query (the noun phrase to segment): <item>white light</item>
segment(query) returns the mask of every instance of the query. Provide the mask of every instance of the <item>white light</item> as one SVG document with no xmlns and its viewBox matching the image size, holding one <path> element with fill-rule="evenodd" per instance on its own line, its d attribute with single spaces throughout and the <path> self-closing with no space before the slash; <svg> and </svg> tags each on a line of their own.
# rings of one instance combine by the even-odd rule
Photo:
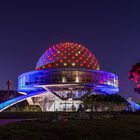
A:
<svg viewBox="0 0 140 140">
<path fill-rule="evenodd" d="M 76 77 L 75 82 L 79 82 L 79 77 Z"/>
<path fill-rule="evenodd" d="M 62 77 L 62 83 L 65 83 L 66 81 L 66 77 Z"/>
<path fill-rule="evenodd" d="M 23 92 L 19 92 L 20 94 L 27 95 L 27 93 Z"/>
<path fill-rule="evenodd" d="M 72 66 L 75 66 L 75 63 L 72 63 Z"/>
</svg>

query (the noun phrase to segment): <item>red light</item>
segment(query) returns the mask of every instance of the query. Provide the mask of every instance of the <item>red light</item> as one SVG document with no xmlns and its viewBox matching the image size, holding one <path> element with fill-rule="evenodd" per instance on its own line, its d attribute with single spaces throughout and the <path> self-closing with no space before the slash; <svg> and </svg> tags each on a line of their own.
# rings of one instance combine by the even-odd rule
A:
<svg viewBox="0 0 140 140">
<path fill-rule="evenodd" d="M 39 64 L 41 64 L 36 68 L 40 68 L 43 69 L 42 65 L 45 64 L 45 67 L 51 67 L 62 66 L 63 63 L 64 67 L 66 62 L 68 67 L 69 65 L 70 67 L 74 66 L 73 63 L 75 63 L 75 65 L 75 66 L 80 67 L 85 66 L 83 67 L 98 69 L 99 62 L 96 59 L 92 53 L 88 49 L 81 45 L 79 45 L 75 43 L 67 43 L 69 42 L 58 44 L 53 46 L 47 50 L 46 51 L 40 60 Z M 43 64 L 42 63 L 43 61 Z M 59 64 L 56 64 L 57 63 Z"/>
</svg>

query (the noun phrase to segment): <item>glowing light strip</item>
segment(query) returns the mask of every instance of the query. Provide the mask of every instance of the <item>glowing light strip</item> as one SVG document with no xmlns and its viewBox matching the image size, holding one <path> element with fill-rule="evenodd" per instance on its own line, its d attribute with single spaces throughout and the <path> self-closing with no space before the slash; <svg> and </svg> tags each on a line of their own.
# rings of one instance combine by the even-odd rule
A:
<svg viewBox="0 0 140 140">
<path fill-rule="evenodd" d="M 18 103 L 27 99 L 28 98 L 41 94 L 45 93 L 47 91 L 43 92 L 38 92 L 32 93 L 25 95 L 14 98 L 11 99 L 4 102 L 0 103 L 0 112 L 1 112 L 6 109 L 9 108 L 9 107 L 14 105 Z"/>
<path fill-rule="evenodd" d="M 140 111 L 140 105 L 134 102 L 135 101 L 127 100 L 128 102 L 134 110 L 135 111 Z"/>
</svg>

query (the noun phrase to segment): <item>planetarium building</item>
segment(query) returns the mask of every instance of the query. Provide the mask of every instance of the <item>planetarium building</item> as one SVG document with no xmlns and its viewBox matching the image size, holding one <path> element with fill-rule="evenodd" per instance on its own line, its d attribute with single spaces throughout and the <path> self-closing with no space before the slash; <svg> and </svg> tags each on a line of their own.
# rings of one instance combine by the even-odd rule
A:
<svg viewBox="0 0 140 140">
<path fill-rule="evenodd" d="M 40 107 L 42 111 L 68 111 L 77 110 L 82 101 L 80 100 L 84 97 L 93 94 L 115 94 L 119 91 L 118 84 L 118 78 L 115 74 L 101 70 L 100 71 L 100 66 L 98 61 L 95 57 L 93 53 L 85 47 L 79 44 L 66 42 L 67 43 L 62 43 L 53 46 L 44 52 L 37 63 L 35 70 L 23 74 L 19 76 L 18 81 L 18 92 L 25 95 L 27 100 L 30 105 L 36 105 Z"/>
</svg>

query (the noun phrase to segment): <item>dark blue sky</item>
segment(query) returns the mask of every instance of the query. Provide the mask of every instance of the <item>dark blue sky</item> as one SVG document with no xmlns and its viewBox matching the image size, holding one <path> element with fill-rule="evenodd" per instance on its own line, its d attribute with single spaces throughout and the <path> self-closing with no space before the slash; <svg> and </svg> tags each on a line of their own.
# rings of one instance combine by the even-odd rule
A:
<svg viewBox="0 0 140 140">
<path fill-rule="evenodd" d="M 69 41 L 80 43 L 86 46 L 95 54 L 96 58 L 100 61 L 101 69 L 117 74 L 119 76 L 120 84 L 120 94 L 126 97 L 132 97 L 137 100 L 140 95 L 139 95 L 133 91 L 134 83 L 128 80 L 128 72 L 131 66 L 140 60 L 140 4 L 139 0 L 93 0 L 74 0 L 76 1 L 68 0 L 49 0 L 43 1 L 39 0 L 25 1 L 5 1 L 2 3 L 0 3 L 0 58 L 0 88 L 5 89 L 6 87 L 6 81 L 9 79 L 13 80 L 14 84 L 13 88 L 16 89 L 17 83 L 17 78 L 19 74 L 29 71 L 34 69 L 38 60 L 41 55 L 46 49 L 52 45 L 60 42 Z"/>
</svg>

